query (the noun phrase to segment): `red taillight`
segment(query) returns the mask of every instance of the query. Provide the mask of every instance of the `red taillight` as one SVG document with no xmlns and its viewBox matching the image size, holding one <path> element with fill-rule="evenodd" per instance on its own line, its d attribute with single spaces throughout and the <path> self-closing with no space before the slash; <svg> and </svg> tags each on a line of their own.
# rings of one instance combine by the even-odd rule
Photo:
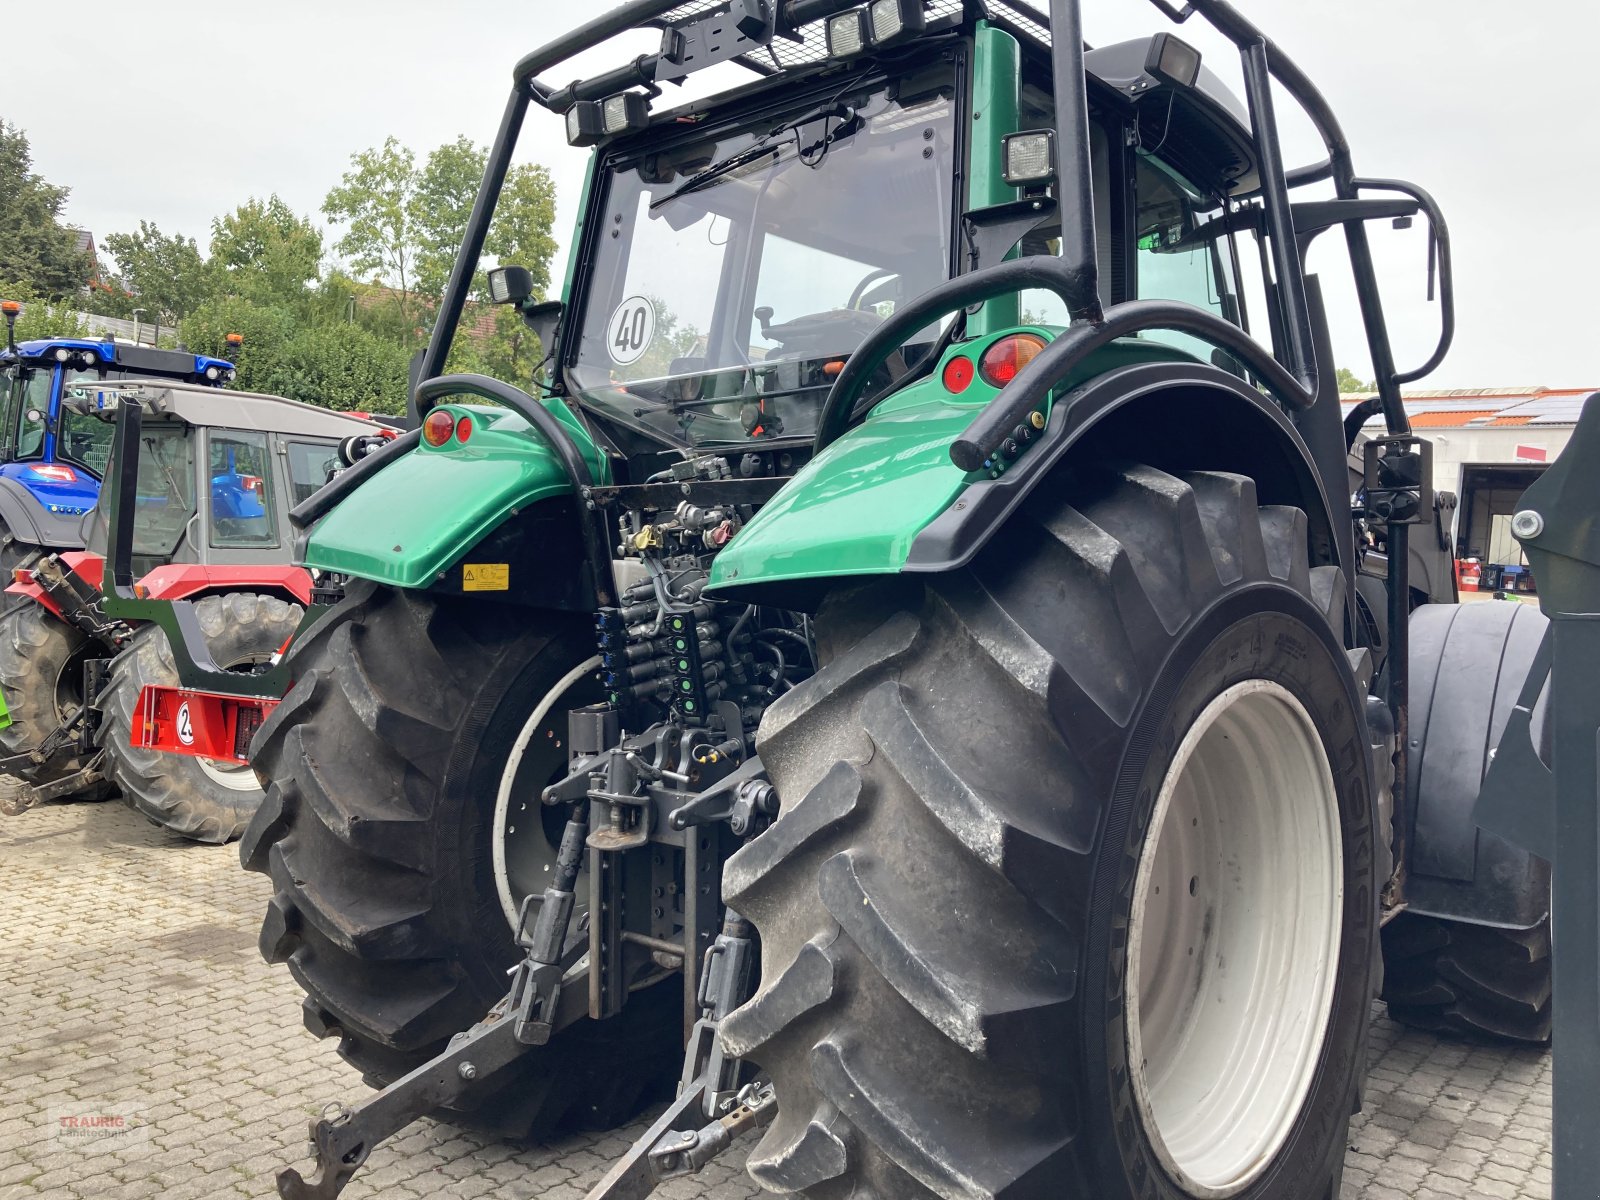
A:
<svg viewBox="0 0 1600 1200">
<path fill-rule="evenodd" d="M 994 387 L 1006 387 L 1045 347 L 1045 342 L 1041 337 L 1031 334 L 1015 334 L 1003 338 L 991 345 L 980 360 L 979 373 L 984 381 Z"/>
<path fill-rule="evenodd" d="M 445 444 L 451 437 L 456 425 L 456 419 L 449 411 L 438 409 L 429 413 L 423 422 L 422 431 L 423 440 L 428 444 L 436 447 Z"/>
<path fill-rule="evenodd" d="M 38 478 L 59 482 L 70 483 L 77 482 L 79 477 L 76 471 L 69 466 L 48 464 L 33 466 L 29 468 L 30 473 Z"/>
<path fill-rule="evenodd" d="M 456 422 L 455 431 L 455 437 L 458 442 L 465 443 L 469 438 L 473 430 L 473 424 L 470 416 L 463 416 Z"/>
<path fill-rule="evenodd" d="M 972 384 L 975 374 L 975 369 L 971 360 L 963 356 L 958 356 L 951 359 L 946 365 L 943 372 L 943 383 L 947 391 L 953 394 L 961 394 Z"/>
<path fill-rule="evenodd" d="M 244 488 L 253 492 L 264 500 L 265 489 L 263 477 L 250 475 L 242 475 L 241 481 Z"/>
</svg>

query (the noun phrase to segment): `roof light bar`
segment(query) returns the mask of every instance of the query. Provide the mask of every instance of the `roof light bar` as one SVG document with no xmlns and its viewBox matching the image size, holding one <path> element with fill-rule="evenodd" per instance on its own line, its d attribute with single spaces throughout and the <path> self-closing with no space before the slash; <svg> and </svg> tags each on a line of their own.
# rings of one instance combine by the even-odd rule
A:
<svg viewBox="0 0 1600 1200">
<path fill-rule="evenodd" d="M 873 0 L 867 7 L 850 9 L 826 18 L 825 29 L 828 53 L 831 58 L 846 58 L 920 34 L 926 29 L 926 13 L 923 0 Z"/>
</svg>

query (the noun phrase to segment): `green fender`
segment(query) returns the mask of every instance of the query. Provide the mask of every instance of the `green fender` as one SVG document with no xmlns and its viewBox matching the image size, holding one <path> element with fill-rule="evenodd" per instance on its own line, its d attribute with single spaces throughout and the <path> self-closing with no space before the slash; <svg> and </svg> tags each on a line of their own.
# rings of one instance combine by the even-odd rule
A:
<svg viewBox="0 0 1600 1200">
<path fill-rule="evenodd" d="M 543 499 L 571 493 L 571 486 L 555 454 L 546 447 L 526 419 L 508 410 L 489 406 L 443 405 L 439 408 L 471 426 L 465 441 L 453 436 L 438 448 L 423 443 L 369 479 L 337 505 L 312 529 L 301 559 L 303 565 L 410 589 L 423 588 L 438 580 L 511 515 Z M 609 480 L 609 468 L 604 456 L 563 403 L 548 400 L 549 407 L 572 431 L 597 481 Z"/>
<path fill-rule="evenodd" d="M 814 579 L 898 574 L 904 568 L 914 540 L 974 481 L 999 475 L 999 469 L 966 474 L 951 462 L 948 448 L 999 390 L 978 378 L 956 396 L 944 387 L 945 368 L 956 356 L 977 363 L 990 344 L 1013 330 L 953 346 L 929 376 L 895 394 L 803 468 L 780 494 L 761 509 L 714 561 L 707 591 L 714 592 Z M 1131 338 L 1117 340 L 1090 357 L 1057 391 L 1064 393 L 1099 375 L 1121 367 L 1152 362 L 1197 362 L 1191 354 L 1158 342 Z M 1026 330 L 1052 339 L 1062 330 L 1040 327 Z"/>
</svg>

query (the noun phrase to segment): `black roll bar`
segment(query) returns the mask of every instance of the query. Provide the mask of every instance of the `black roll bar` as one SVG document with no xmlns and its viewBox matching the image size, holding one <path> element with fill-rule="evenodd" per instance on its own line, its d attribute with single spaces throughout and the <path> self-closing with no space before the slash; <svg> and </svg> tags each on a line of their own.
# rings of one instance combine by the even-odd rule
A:
<svg viewBox="0 0 1600 1200">
<path fill-rule="evenodd" d="M 420 429 L 413 428 L 360 459 L 291 510 L 288 518 L 293 527 L 306 530 L 369 478 L 418 445 L 420 441 Z"/>
<path fill-rule="evenodd" d="M 951 449 L 951 460 L 965 471 L 979 470 L 1048 394 L 1087 356 L 1114 339 L 1147 329 L 1168 329 L 1193 334 L 1234 355 L 1248 367 L 1288 409 L 1307 410 L 1317 398 L 1257 342 L 1234 324 L 1195 306 L 1173 300 L 1127 301 L 1107 309 L 1099 323 L 1077 323 L 1039 353 L 996 398 L 981 410 Z M 1060 258 L 1039 256 L 1003 262 L 951 280 L 928 291 L 875 328 L 849 358 L 831 388 L 820 415 L 813 449 L 819 452 L 844 433 L 870 378 L 911 335 L 944 317 L 996 297 L 1028 289 L 1050 290 L 1067 301 L 1081 290 L 1084 279 Z"/>
</svg>

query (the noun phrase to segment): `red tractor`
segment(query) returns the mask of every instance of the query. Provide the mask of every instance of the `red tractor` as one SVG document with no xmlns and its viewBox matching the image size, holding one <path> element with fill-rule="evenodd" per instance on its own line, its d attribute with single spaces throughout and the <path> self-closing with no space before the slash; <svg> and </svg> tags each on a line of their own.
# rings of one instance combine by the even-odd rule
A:
<svg viewBox="0 0 1600 1200">
<path fill-rule="evenodd" d="M 339 469 L 341 443 L 381 442 L 386 430 L 366 416 L 338 413 L 282 398 L 163 382 L 80 386 L 64 400 L 77 414 L 115 424 L 102 501 L 85 519 L 85 550 L 47 555 L 16 574 L 7 592 L 23 599 L 0 617 L 0 684 L 13 721 L 0 732 L 0 804 L 15 813 L 51 798 L 103 799 L 114 790 L 155 823 L 193 840 L 223 843 L 238 837 L 263 795 L 242 754 L 252 729 L 237 729 L 225 745 L 180 700 L 167 719 L 141 698 L 147 688 L 177 683 L 172 644 L 160 618 L 180 601 L 214 667 L 236 678 L 266 672 L 301 623 L 312 600 L 312 576 L 293 564 L 287 513 Z M 158 729 L 178 754 L 162 753 Z"/>
</svg>

